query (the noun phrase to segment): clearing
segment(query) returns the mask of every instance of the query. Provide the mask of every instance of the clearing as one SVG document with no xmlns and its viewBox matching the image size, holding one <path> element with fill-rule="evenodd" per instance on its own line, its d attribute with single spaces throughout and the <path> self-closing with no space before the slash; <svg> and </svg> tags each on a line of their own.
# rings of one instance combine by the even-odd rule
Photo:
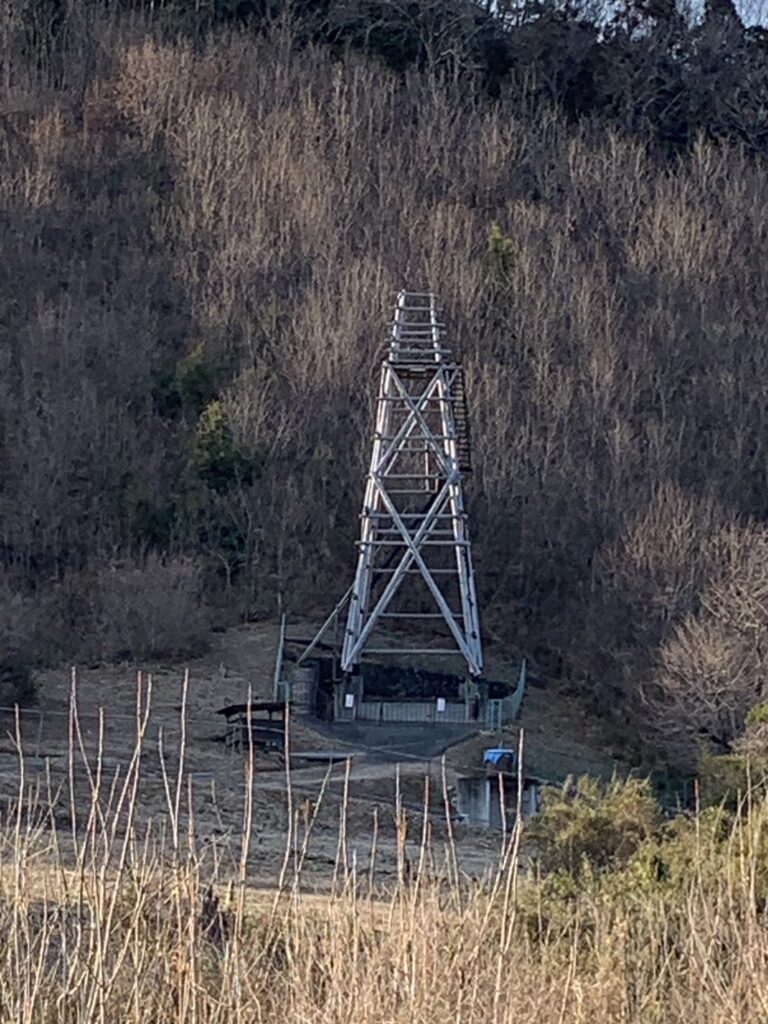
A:
<svg viewBox="0 0 768 1024">
<path fill-rule="evenodd" d="M 70 783 L 73 779 L 78 816 L 85 821 L 92 793 L 85 757 L 93 769 L 101 749 L 102 805 L 114 780 L 121 782 L 134 749 L 139 670 L 143 695 L 151 677 L 151 705 L 142 765 L 136 828 L 169 820 L 182 744 L 184 754 L 180 828 L 186 829 L 191 817 L 202 845 L 225 875 L 239 856 L 247 776 L 247 756 L 224 745 L 225 722 L 215 709 L 245 700 L 249 685 L 255 699 L 270 699 L 279 629 L 275 622 L 258 622 L 211 634 L 209 652 L 185 665 L 158 662 L 144 665 L 109 665 L 79 668 L 76 673 L 77 730 L 73 730 L 69 709 L 73 678 L 67 669 L 46 670 L 37 676 L 39 706 L 21 712 L 20 726 L 25 782 L 40 788 L 64 834 L 70 829 Z M 291 846 L 298 848 L 314 814 L 303 878 L 311 885 L 326 886 L 339 858 L 353 858 L 363 873 L 368 865 L 374 822 L 377 833 L 376 875 L 383 880 L 397 869 L 396 792 L 409 819 L 408 844 L 418 845 L 422 829 L 425 779 L 430 778 L 429 815 L 435 849 L 448 840 L 444 801 L 451 800 L 457 774 L 478 769 L 484 747 L 517 743 L 518 724 L 525 729 L 526 770 L 556 782 L 574 771 L 608 775 L 616 765 L 605 753 L 598 727 L 585 716 L 578 702 L 533 678 L 525 699 L 520 722 L 502 734 L 484 731 L 456 743 L 456 737 L 422 725 L 358 728 L 346 732 L 307 720 L 293 719 L 290 738 L 292 752 L 336 750 L 352 753 L 352 760 L 330 766 L 291 759 L 289 772 L 278 754 L 255 754 L 253 788 L 253 820 L 249 872 L 255 885 L 274 885 L 285 855 L 288 826 L 288 777 L 294 828 Z M 480 875 L 498 861 L 500 835 L 459 826 L 453 828 L 461 869 L 469 875 Z M 20 767 L 13 714 L 5 711 L 0 743 L 0 805 L 7 807 L 18 795 Z M 519 660 L 509 661 L 493 650 L 488 651 L 488 678 L 514 681 L 519 671 Z M 185 670 L 188 676 L 183 729 L 182 710 Z M 315 816 L 315 804 L 322 789 L 324 796 Z M 312 624 L 301 625 L 302 636 Z"/>
</svg>

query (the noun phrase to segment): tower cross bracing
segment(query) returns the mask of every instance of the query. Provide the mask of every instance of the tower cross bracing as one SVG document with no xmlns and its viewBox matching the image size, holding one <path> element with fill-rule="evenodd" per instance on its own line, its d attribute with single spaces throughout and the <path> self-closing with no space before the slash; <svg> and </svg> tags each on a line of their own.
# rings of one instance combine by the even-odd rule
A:
<svg viewBox="0 0 768 1024">
<path fill-rule="evenodd" d="M 365 486 L 356 576 L 351 590 L 341 661 L 343 671 L 351 671 L 365 654 L 461 654 L 473 676 L 482 673 L 482 650 L 474 577 L 463 492 L 463 475 L 470 471 L 470 454 L 463 374 L 447 346 L 441 310 L 433 292 L 401 292 L 398 296 L 387 355 L 382 363 L 370 465 Z M 376 646 L 379 631 L 397 620 L 436 620 L 446 637 L 447 647 L 418 649 L 412 646 Z"/>
</svg>

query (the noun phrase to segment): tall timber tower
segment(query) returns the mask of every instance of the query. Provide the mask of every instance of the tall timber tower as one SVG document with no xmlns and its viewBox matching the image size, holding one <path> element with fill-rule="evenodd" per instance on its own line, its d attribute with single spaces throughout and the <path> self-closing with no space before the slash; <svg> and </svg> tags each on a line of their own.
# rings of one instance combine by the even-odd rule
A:
<svg viewBox="0 0 768 1024">
<path fill-rule="evenodd" d="M 462 368 L 454 361 L 446 343 L 441 311 L 434 293 L 402 292 L 398 295 L 388 352 L 381 369 L 372 451 L 363 504 L 357 570 L 351 592 L 340 666 L 346 672 L 352 671 L 364 655 L 460 654 L 474 677 L 482 673 L 482 649 L 472 561 L 463 493 L 463 477 L 471 470 L 467 415 Z M 401 623 L 417 624 L 432 619 L 447 643 L 440 649 L 400 645 L 410 631 L 386 628 Z M 381 633 L 389 643 L 382 647 Z"/>
</svg>

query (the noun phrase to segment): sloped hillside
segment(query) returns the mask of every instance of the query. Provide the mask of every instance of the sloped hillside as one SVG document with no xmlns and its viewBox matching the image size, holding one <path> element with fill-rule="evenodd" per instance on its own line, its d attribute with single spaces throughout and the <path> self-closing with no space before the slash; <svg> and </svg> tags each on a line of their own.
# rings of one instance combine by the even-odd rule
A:
<svg viewBox="0 0 768 1024">
<path fill-rule="evenodd" d="M 372 383 L 394 294 L 403 284 L 427 284 L 444 298 L 452 338 L 466 366 L 476 469 L 469 495 L 485 629 L 501 642 L 510 642 L 634 729 L 647 725 L 646 740 L 685 761 L 700 734 L 729 744 L 760 688 L 767 617 L 762 597 L 756 614 L 738 595 L 763 592 L 766 540 L 764 309 L 767 295 L 765 165 L 737 143 L 696 141 L 673 157 L 638 125 L 575 120 L 564 104 L 503 102 L 466 74 L 449 81 L 443 65 L 396 71 L 354 52 L 341 55 L 281 20 L 267 33 L 233 30 L 197 38 L 160 31 L 150 16 L 93 8 L 81 34 L 69 32 L 64 70 L 57 71 L 22 46 L 8 68 L 0 122 L 0 636 L 7 661 L 174 656 L 200 649 L 208 621 L 231 622 L 286 606 L 303 613 L 327 610 L 349 572 L 371 413 Z"/>
</svg>

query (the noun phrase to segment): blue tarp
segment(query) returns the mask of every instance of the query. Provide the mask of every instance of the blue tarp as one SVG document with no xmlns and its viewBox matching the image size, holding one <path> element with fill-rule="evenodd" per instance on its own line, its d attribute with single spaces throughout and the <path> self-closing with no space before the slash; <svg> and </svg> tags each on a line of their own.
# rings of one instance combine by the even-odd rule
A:
<svg viewBox="0 0 768 1024">
<path fill-rule="evenodd" d="M 490 763 L 496 766 L 505 756 L 510 756 L 514 764 L 516 757 L 516 753 L 514 750 L 507 748 L 492 748 L 486 750 L 484 753 L 484 763 Z"/>
</svg>

